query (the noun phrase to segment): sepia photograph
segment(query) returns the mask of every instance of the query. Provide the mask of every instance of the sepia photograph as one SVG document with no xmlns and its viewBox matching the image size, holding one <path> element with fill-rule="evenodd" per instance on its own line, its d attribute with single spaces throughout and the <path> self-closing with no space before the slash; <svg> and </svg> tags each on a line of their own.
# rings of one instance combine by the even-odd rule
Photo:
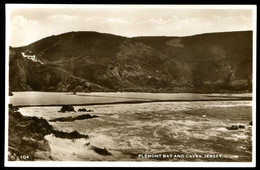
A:
<svg viewBox="0 0 260 170">
<path fill-rule="evenodd" d="M 21 4 L 6 4 L 6 21 L 5 106 L 5 167 L 72 167 L 100 167 L 104 166 L 121 167 L 205 167 L 251 167 L 255 167 L 256 128 L 256 5 L 123 5 Z"/>
</svg>

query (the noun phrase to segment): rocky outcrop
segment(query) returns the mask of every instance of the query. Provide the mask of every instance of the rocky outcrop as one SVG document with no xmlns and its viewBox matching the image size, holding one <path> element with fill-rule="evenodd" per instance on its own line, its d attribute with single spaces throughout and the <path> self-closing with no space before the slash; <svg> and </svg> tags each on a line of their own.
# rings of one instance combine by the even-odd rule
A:
<svg viewBox="0 0 260 170">
<path fill-rule="evenodd" d="M 60 111 L 57 112 L 75 112 L 74 107 L 72 106 L 67 105 L 63 105 Z"/>
<path fill-rule="evenodd" d="M 51 125 L 44 119 L 35 117 L 30 117 L 24 116 L 19 113 L 16 108 L 9 104 L 9 113 L 8 144 L 8 160 L 12 161 L 17 160 L 34 160 L 39 159 L 48 160 L 52 160 L 50 153 L 50 147 L 47 140 L 43 138 L 44 136 L 52 133 L 53 129 Z"/>
<path fill-rule="evenodd" d="M 238 130 L 240 128 L 236 125 L 232 125 L 231 127 L 225 127 L 229 130 Z"/>
<path fill-rule="evenodd" d="M 63 117 L 50 120 L 50 122 L 54 122 L 58 121 L 63 122 L 69 122 L 77 120 L 79 120 L 90 119 L 95 118 L 100 116 L 93 115 L 93 116 L 89 114 L 83 114 L 85 115 L 81 115 L 74 117 L 71 116 L 67 117 Z"/>
<path fill-rule="evenodd" d="M 93 112 L 93 110 L 89 109 L 88 110 L 84 108 L 81 108 L 77 110 L 80 112 Z"/>
<path fill-rule="evenodd" d="M 112 155 L 111 152 L 110 152 L 105 148 L 100 148 L 93 145 L 90 147 L 97 153 L 104 156 L 108 156 Z"/>
<path fill-rule="evenodd" d="M 238 128 L 243 129 L 245 128 L 245 125 L 239 125 Z"/>
<path fill-rule="evenodd" d="M 98 91 L 102 91 L 102 87 L 98 85 L 92 83 L 84 79 L 74 76 L 69 72 L 65 70 L 55 66 L 51 63 L 46 63 L 42 64 L 37 62 L 32 61 L 23 57 L 21 53 L 21 50 L 10 47 L 9 49 L 10 53 L 9 58 L 10 58 L 9 63 L 9 86 L 12 91 L 71 91 L 77 91 L 78 87 L 83 87 L 79 90 L 83 92 Z"/>
<path fill-rule="evenodd" d="M 42 118 L 24 116 L 20 113 L 16 107 L 9 105 L 8 140 L 8 160 L 13 161 L 20 160 L 25 161 L 48 160 L 52 160 L 51 153 L 51 149 L 48 141 L 43 137 L 46 135 L 52 134 L 60 138 L 74 139 L 83 138 L 88 138 L 88 135 L 82 134 L 76 131 L 70 132 L 64 132 L 55 130 L 48 122 L 48 121 Z"/>
<path fill-rule="evenodd" d="M 88 111 L 84 108 L 82 108 L 77 110 L 80 112 L 84 112 Z"/>
<path fill-rule="evenodd" d="M 228 130 L 233 130 L 244 129 L 246 125 L 233 125 L 225 128 Z"/>
<path fill-rule="evenodd" d="M 10 96 L 13 96 L 13 94 L 10 90 L 8 95 Z"/>
<path fill-rule="evenodd" d="M 65 132 L 56 130 L 52 132 L 55 136 L 56 137 L 60 138 L 73 139 L 84 138 L 88 138 L 88 135 L 81 134 L 77 131 L 69 132 Z"/>
</svg>

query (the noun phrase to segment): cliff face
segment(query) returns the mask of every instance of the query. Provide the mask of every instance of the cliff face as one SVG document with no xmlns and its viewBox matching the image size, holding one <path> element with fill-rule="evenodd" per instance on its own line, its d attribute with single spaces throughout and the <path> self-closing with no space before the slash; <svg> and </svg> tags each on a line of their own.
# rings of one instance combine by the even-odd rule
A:
<svg viewBox="0 0 260 170">
<path fill-rule="evenodd" d="M 93 91 L 100 91 L 102 90 L 101 86 L 92 83 L 80 78 L 74 76 L 70 73 L 65 70 L 55 67 L 50 64 L 42 64 L 38 62 L 34 62 L 30 60 L 23 57 L 20 51 L 17 52 L 14 48 L 10 48 L 11 54 L 10 52 L 9 73 L 9 87 L 10 91 L 82 91 L 86 92 Z"/>
<path fill-rule="evenodd" d="M 252 31 L 246 32 L 235 32 L 204 34 L 186 37 L 145 37 L 127 38 L 108 34 L 104 34 L 93 32 L 72 32 L 45 38 L 27 46 L 18 48 L 11 48 L 10 59 L 10 90 L 74 91 L 135 91 L 158 92 L 250 92 L 252 89 Z M 23 58 L 20 54 L 21 52 L 30 53 L 37 56 L 35 57 L 40 60 L 45 64 L 36 63 Z"/>
<path fill-rule="evenodd" d="M 51 157 L 51 149 L 48 141 L 44 137 L 51 134 L 59 138 L 75 139 L 82 138 L 88 138 L 88 135 L 84 134 L 80 134 L 80 133 L 76 131 L 70 132 L 66 132 L 55 130 L 49 123 L 46 119 L 34 117 L 24 116 L 19 112 L 17 107 L 10 105 L 9 104 L 8 125 L 8 161 L 17 161 L 22 160 L 22 161 L 45 160 L 56 160 L 55 155 Z M 84 115 L 80 118 L 85 119 L 94 118 L 89 115 Z M 58 119 L 59 121 L 60 119 L 64 120 L 63 116 L 62 118 Z"/>
<path fill-rule="evenodd" d="M 52 126 L 44 119 L 40 119 L 35 117 L 28 117 L 24 116 L 20 113 L 19 113 L 15 107 L 9 106 L 9 115 L 8 113 L 9 120 L 8 125 L 9 123 L 8 134 L 8 161 L 23 160 L 28 160 L 26 161 L 35 160 L 52 160 L 50 153 L 51 150 L 48 141 L 44 139 L 44 136 L 50 134 L 53 130 Z"/>
</svg>

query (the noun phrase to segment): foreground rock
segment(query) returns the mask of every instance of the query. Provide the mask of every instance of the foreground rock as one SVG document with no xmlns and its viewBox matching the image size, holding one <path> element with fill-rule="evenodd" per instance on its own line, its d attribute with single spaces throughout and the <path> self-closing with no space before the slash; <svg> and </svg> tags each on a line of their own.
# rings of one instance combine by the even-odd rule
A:
<svg viewBox="0 0 260 170">
<path fill-rule="evenodd" d="M 105 148 L 101 148 L 94 146 L 92 146 L 92 149 L 97 153 L 104 156 L 108 156 L 113 155 Z"/>
<path fill-rule="evenodd" d="M 44 137 L 45 135 L 54 134 L 56 137 L 72 139 L 83 138 L 87 138 L 88 135 L 81 134 L 77 131 L 69 132 L 65 132 L 54 130 L 52 126 L 45 119 L 41 118 L 24 116 L 20 113 L 16 107 L 9 105 L 9 111 L 8 144 L 8 161 L 19 161 L 17 160 L 26 161 L 52 160 L 53 160 L 51 156 L 51 149 L 48 141 Z"/>
<path fill-rule="evenodd" d="M 8 160 L 10 161 L 21 160 L 26 161 L 30 161 L 38 159 L 48 160 L 52 160 L 52 157 L 50 155 L 50 147 L 48 141 L 44 137 L 44 136 L 52 133 L 53 129 L 51 125 L 44 119 L 35 117 L 30 117 L 24 116 L 19 113 L 16 108 L 9 104 L 9 113 L 8 144 Z M 39 155 L 45 154 L 44 158 L 43 156 L 39 157 Z"/>
<path fill-rule="evenodd" d="M 90 119 L 95 118 L 100 116 L 93 115 L 93 116 L 89 114 L 83 114 L 85 115 L 81 115 L 74 117 L 71 116 L 67 117 L 63 117 L 50 120 L 50 122 L 54 122 L 58 121 L 63 122 L 69 122 L 77 120 L 79 120 Z"/>
<path fill-rule="evenodd" d="M 67 105 L 63 105 L 60 111 L 57 112 L 75 112 L 74 107 L 72 106 Z"/>
</svg>

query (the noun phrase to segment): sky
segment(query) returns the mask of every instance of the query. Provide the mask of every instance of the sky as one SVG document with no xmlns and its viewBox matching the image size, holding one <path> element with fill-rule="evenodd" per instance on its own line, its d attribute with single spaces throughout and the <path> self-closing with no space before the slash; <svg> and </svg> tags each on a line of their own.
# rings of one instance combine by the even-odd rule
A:
<svg viewBox="0 0 260 170">
<path fill-rule="evenodd" d="M 95 31 L 103 33 L 109 33 L 128 37 L 145 36 L 186 36 L 205 33 L 218 32 L 252 30 L 253 28 L 252 9 L 246 8 L 236 7 L 236 9 L 223 6 L 215 8 L 211 6 L 210 7 L 176 6 L 173 5 L 169 6 L 159 5 L 155 6 L 119 5 L 79 5 L 73 6 L 65 5 L 61 6 L 27 5 L 13 5 L 7 6 L 6 21 L 7 19 L 7 35 L 9 35 L 9 42 L 11 46 L 15 47 L 27 45 L 46 37 L 72 31 Z"/>
</svg>

